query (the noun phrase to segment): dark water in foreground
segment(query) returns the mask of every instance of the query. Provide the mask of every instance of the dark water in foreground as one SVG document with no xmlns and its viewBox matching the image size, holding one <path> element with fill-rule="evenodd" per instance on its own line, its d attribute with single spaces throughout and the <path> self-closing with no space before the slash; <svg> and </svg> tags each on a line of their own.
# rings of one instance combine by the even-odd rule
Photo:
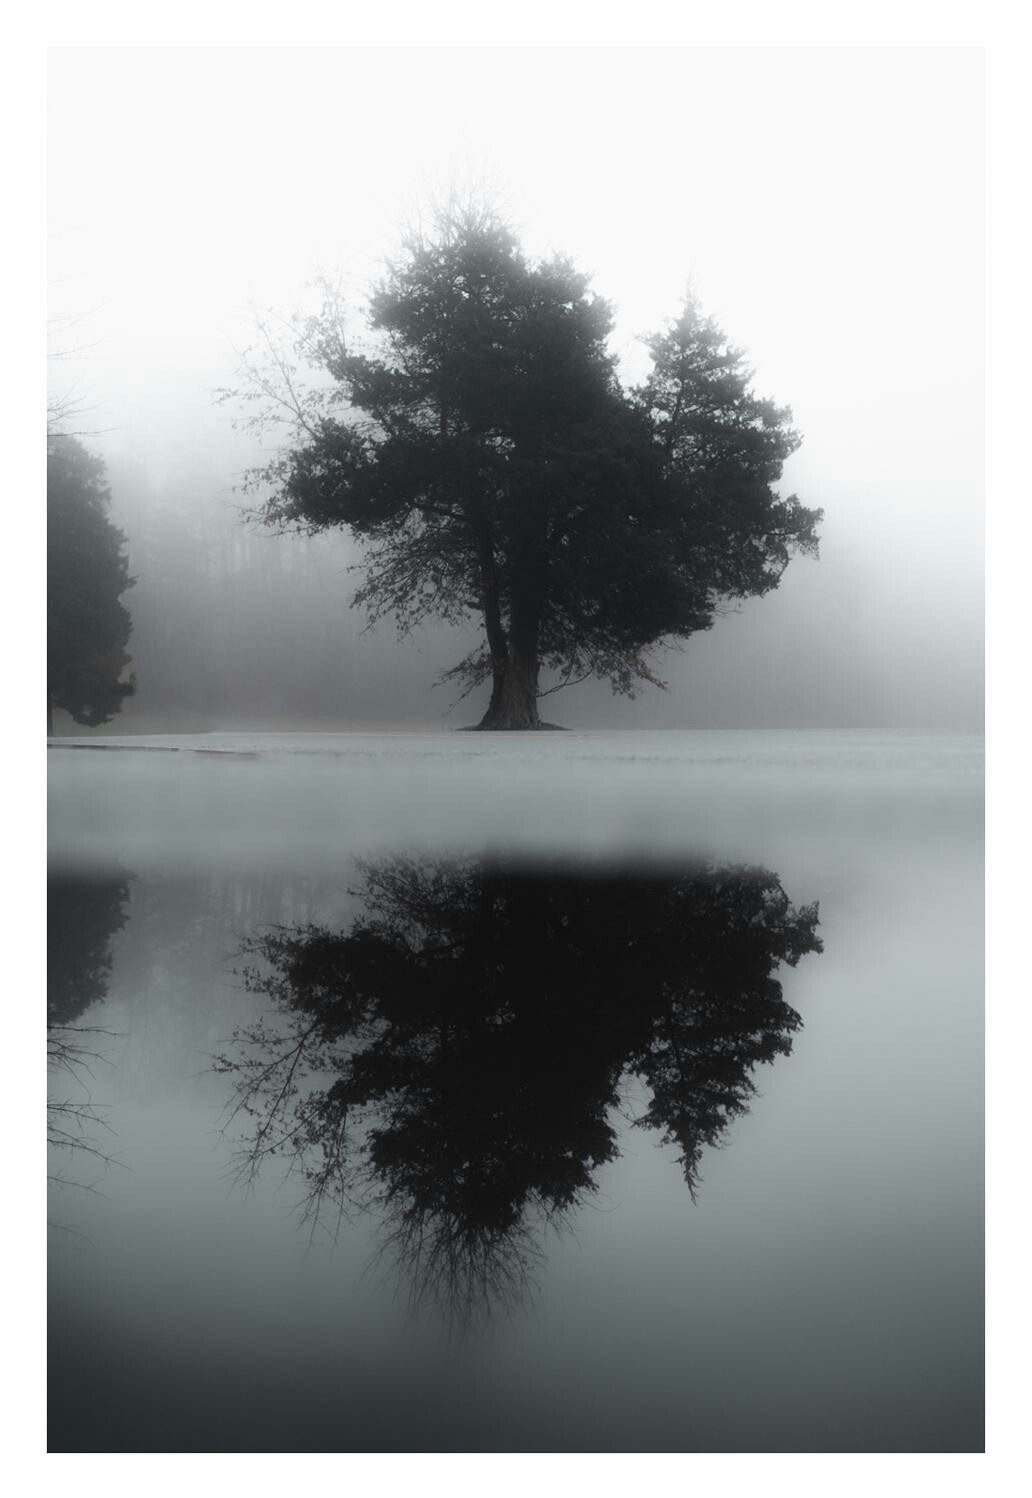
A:
<svg viewBox="0 0 1032 1498">
<path fill-rule="evenodd" d="M 291 744 L 247 744 L 260 757 L 52 753 L 51 963 L 52 1123 L 50 1450 L 530 1451 L 981 1450 L 982 1440 L 982 1270 L 981 743 L 971 740 L 891 740 L 833 735 L 661 735 L 513 737 L 491 758 L 462 739 L 335 741 L 332 753 L 290 760 Z"/>
</svg>

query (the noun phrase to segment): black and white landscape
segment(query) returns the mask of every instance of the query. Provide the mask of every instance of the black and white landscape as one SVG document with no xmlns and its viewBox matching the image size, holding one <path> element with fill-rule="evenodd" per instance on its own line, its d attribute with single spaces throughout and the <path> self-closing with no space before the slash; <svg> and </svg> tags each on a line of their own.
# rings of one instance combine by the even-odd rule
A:
<svg viewBox="0 0 1032 1498">
<path fill-rule="evenodd" d="M 983 1445 L 983 920 L 981 190 L 980 63 L 966 50 L 59 50 L 51 61 L 52 386 L 48 419 L 48 867 L 49 1445 L 53 1452 L 980 1452 Z M 369 128 L 336 129 L 341 94 Z"/>
</svg>

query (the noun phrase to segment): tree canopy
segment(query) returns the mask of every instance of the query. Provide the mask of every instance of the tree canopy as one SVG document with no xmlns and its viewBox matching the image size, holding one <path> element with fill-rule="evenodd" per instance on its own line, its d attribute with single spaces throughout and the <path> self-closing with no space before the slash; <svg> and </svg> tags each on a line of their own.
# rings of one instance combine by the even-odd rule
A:
<svg viewBox="0 0 1032 1498">
<path fill-rule="evenodd" d="M 236 1116 L 248 1119 L 240 1160 L 243 1176 L 252 1177 L 272 1155 L 288 1161 L 304 1181 L 305 1209 L 311 1220 L 374 1207 L 384 1214 L 384 1249 L 397 1254 L 417 1297 L 430 1296 L 461 1315 L 519 1298 L 536 1254 L 534 1227 L 558 1222 L 596 1190 L 597 1173 L 620 1152 L 614 1117 L 634 1076 L 650 1095 L 634 1121 L 676 1147 L 684 1180 L 694 1196 L 704 1149 L 716 1145 L 754 1096 L 753 1069 L 788 1053 L 801 1020 L 784 998 L 775 970 L 820 949 L 816 905 L 793 907 L 775 874 L 762 868 L 697 864 L 670 870 L 629 870 L 587 860 L 536 866 L 474 858 L 455 861 L 401 859 L 365 867 L 365 914 L 344 931 L 326 927 L 281 928 L 255 937 L 246 985 L 273 1005 L 215 1065 L 236 1082 Z"/>
<path fill-rule="evenodd" d="M 132 584 L 124 551 L 125 537 L 109 518 L 109 496 L 104 477 L 104 466 L 73 436 L 52 434 L 47 438 L 47 516 L 48 732 L 52 732 L 52 713 L 56 707 L 69 713 L 77 722 L 93 726 L 111 720 L 134 689 L 132 682 L 120 678 L 130 659 L 126 651 L 132 620 L 120 597 Z"/>
<path fill-rule="evenodd" d="M 753 394 L 743 356 L 689 297 L 676 321 L 648 342 L 653 367 L 641 386 L 625 388 L 609 343 L 614 312 L 567 258 L 531 262 L 511 230 L 490 211 L 469 209 L 440 216 L 431 232 L 412 237 L 368 302 L 369 347 L 357 348 L 338 305 L 330 300 L 303 330 L 302 350 L 332 383 L 316 397 L 300 397 L 281 361 L 287 392 L 278 398 L 295 416 L 291 442 L 258 477 L 270 485 L 258 512 L 266 524 L 311 533 L 344 526 L 369 542 L 366 576 L 356 598 L 376 618 L 391 614 L 404 632 L 427 618 L 483 621 L 483 643 L 448 674 L 469 688 L 491 681 L 491 695 L 482 728 L 539 728 L 540 669 L 557 673 L 560 685 L 595 675 L 629 696 L 656 677 L 656 650 L 710 627 L 722 601 L 764 594 L 776 586 L 793 552 L 816 552 L 820 513 L 774 491 L 786 459 L 800 443 L 788 410 Z M 271 393 L 261 377 L 251 398 Z"/>
</svg>

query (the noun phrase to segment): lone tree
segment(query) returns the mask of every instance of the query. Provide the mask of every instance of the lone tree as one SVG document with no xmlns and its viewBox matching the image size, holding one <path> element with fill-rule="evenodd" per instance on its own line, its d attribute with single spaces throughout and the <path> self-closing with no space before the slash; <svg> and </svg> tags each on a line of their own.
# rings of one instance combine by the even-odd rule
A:
<svg viewBox="0 0 1032 1498">
<path fill-rule="evenodd" d="M 133 682 L 119 679 L 130 658 L 125 649 L 131 630 L 131 617 L 119 598 L 132 584 L 124 551 L 125 535 L 109 520 L 109 495 L 104 479 L 104 467 L 74 436 L 51 434 L 47 440 L 47 509 L 48 735 L 53 733 L 53 709 L 64 709 L 78 722 L 93 726 L 109 721 L 121 708 L 123 699 L 134 691 Z"/>
<path fill-rule="evenodd" d="M 333 300 L 305 326 L 299 349 L 333 382 L 319 391 L 300 394 L 294 368 L 280 355 L 273 374 L 251 365 L 250 400 L 273 396 L 279 420 L 291 422 L 291 443 L 251 480 L 270 485 L 256 513 L 268 526 L 309 534 L 346 527 L 369 543 L 365 581 L 355 598 L 376 619 L 393 614 L 402 633 L 431 616 L 453 623 L 481 617 L 483 643 L 448 673 L 468 690 L 490 680 L 492 691 L 481 729 L 538 729 L 541 669 L 558 674 L 558 687 L 596 675 L 631 697 L 643 681 L 662 686 L 654 670 L 655 652 L 710 626 L 722 603 L 774 589 L 793 551 L 815 553 L 820 513 L 774 492 L 784 462 L 800 443 L 788 410 L 753 394 L 743 357 L 690 297 L 675 323 L 651 340 L 652 373 L 635 389 L 622 385 L 608 341 L 614 314 L 567 259 L 530 262 L 510 229 L 489 210 L 468 209 L 439 215 L 432 232 L 411 237 L 369 302 L 370 347 L 357 349 Z"/>
<path fill-rule="evenodd" d="M 676 1147 L 684 1180 L 694 1198 L 705 1150 L 723 1143 L 730 1123 L 750 1110 L 757 1068 L 790 1053 L 801 1017 L 785 1000 L 777 970 L 821 949 L 817 904 L 794 907 L 771 870 L 698 861 L 681 868 L 645 871 L 563 860 L 532 869 L 519 862 L 399 859 L 364 866 L 364 913 L 346 930 L 309 925 L 260 933 L 250 943 L 246 987 L 273 1002 L 214 1064 L 234 1082 L 231 1116 L 244 1123 L 237 1163 L 243 1180 L 252 1181 L 273 1156 L 302 1181 L 302 1210 L 312 1227 L 364 1209 L 383 1214 L 382 1246 L 409 1272 L 414 1298 L 436 1300 L 461 1319 L 517 1302 L 529 1287 L 541 1227 L 560 1224 L 598 1189 L 597 1173 L 621 1152 L 614 1112 L 636 1110 L 635 1124 Z"/>
</svg>

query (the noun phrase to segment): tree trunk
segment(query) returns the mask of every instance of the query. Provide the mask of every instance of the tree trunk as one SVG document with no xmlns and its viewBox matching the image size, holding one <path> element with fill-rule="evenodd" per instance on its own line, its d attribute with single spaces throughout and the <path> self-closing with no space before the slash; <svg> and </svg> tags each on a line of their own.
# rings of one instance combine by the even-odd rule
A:
<svg viewBox="0 0 1032 1498">
<path fill-rule="evenodd" d="M 538 711 L 539 633 L 542 603 L 541 568 L 535 545 L 524 546 L 511 586 L 511 612 L 508 630 L 503 623 L 493 552 L 486 538 L 480 544 L 486 629 L 492 664 L 492 693 L 488 708 L 477 728 L 483 731 L 532 731 L 556 727 L 541 721 Z"/>
<path fill-rule="evenodd" d="M 484 728 L 492 725 L 500 710 L 507 664 L 505 660 L 500 661 L 498 657 L 492 656 L 492 689 L 488 708 L 478 727 Z"/>
<path fill-rule="evenodd" d="M 502 618 L 499 585 L 489 528 L 480 516 L 474 516 L 472 521 L 481 569 L 482 601 L 486 635 L 492 663 L 492 691 L 489 706 L 481 727 L 486 726 L 500 711 L 508 662 L 508 641 Z"/>
<path fill-rule="evenodd" d="M 514 589 L 513 607 L 505 657 L 500 661 L 492 651 L 496 664 L 495 687 L 488 710 L 478 727 L 483 730 L 502 730 L 517 731 L 538 730 L 544 727 L 538 714 L 539 640 L 540 606 L 538 588 L 533 584 Z"/>
<path fill-rule="evenodd" d="M 537 709 L 538 667 L 536 655 L 522 650 L 510 642 L 507 659 L 499 677 L 497 677 L 488 709 L 478 726 L 479 730 L 537 730 L 543 728 Z"/>
</svg>

